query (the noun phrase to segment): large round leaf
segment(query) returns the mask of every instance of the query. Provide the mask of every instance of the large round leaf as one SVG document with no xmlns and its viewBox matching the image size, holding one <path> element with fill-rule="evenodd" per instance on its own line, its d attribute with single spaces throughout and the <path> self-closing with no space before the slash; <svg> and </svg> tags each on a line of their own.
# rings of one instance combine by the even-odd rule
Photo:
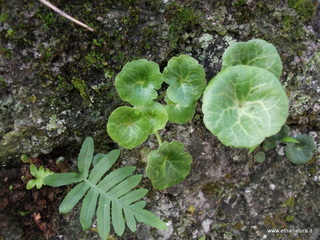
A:
<svg viewBox="0 0 320 240">
<path fill-rule="evenodd" d="M 170 85 L 167 90 L 167 95 L 171 101 L 176 103 L 183 107 L 187 107 L 193 104 L 202 94 L 205 88 L 206 83 L 205 80 L 205 74 L 204 70 L 202 66 L 198 64 L 197 60 L 187 55 L 183 55 L 171 58 L 168 63 L 167 67 L 163 70 L 164 81 Z"/>
<path fill-rule="evenodd" d="M 156 90 L 160 88 L 163 81 L 163 77 L 159 70 L 159 66 L 155 62 L 149 61 L 145 59 L 140 59 L 128 63 L 124 66 L 122 70 L 117 76 L 115 80 L 115 86 L 117 91 L 119 95 L 122 100 L 126 101 L 135 106 L 140 105 L 151 103 L 153 99 L 157 98 L 158 94 Z"/>
<path fill-rule="evenodd" d="M 144 113 L 146 117 L 150 120 L 151 128 L 151 133 L 155 133 L 156 131 L 164 128 L 168 120 L 168 115 L 166 110 L 164 106 L 157 102 L 152 102 L 151 104 L 139 106 L 137 107 L 136 108 Z"/>
<path fill-rule="evenodd" d="M 124 106 L 125 107 L 120 107 L 113 111 L 110 116 L 108 120 L 107 127 L 107 131 L 110 137 L 121 146 L 128 149 L 131 149 L 143 143 L 148 137 L 150 133 L 151 129 L 150 121 L 140 110 L 134 109 L 130 107 Z"/>
<path fill-rule="evenodd" d="M 202 110 L 204 114 L 204 122 L 206 126 L 213 134 L 217 136 L 222 143 L 236 147 L 242 147 L 249 148 L 260 144 L 265 138 L 278 133 L 285 122 L 288 115 L 288 99 L 278 79 L 269 71 L 261 68 L 241 65 L 226 68 L 210 81 L 204 93 Z"/>
<path fill-rule="evenodd" d="M 233 44 L 227 48 L 223 55 L 223 59 L 222 66 L 223 69 L 230 66 L 241 65 L 247 65 L 254 66 L 266 69 L 273 73 L 277 78 L 280 78 L 281 74 L 283 68 L 281 59 L 275 47 L 271 44 L 263 40 L 258 39 L 254 39 L 247 42 L 238 42 Z"/>
<path fill-rule="evenodd" d="M 286 147 L 285 148 L 286 156 L 292 163 L 299 164 L 307 163 L 312 157 L 312 153 L 315 149 L 315 145 L 313 139 L 310 135 L 304 134 L 303 135 L 299 135 L 295 138 L 300 142 L 298 143 L 288 143 Z"/>
<path fill-rule="evenodd" d="M 188 153 L 184 151 L 184 146 L 180 143 L 175 141 L 170 143 L 165 142 L 160 146 L 158 150 L 151 151 L 148 157 L 148 164 L 146 170 L 146 174 L 149 179 L 151 179 L 154 188 L 161 190 L 177 184 L 183 181 L 190 172 L 191 168 L 192 156 Z"/>
</svg>

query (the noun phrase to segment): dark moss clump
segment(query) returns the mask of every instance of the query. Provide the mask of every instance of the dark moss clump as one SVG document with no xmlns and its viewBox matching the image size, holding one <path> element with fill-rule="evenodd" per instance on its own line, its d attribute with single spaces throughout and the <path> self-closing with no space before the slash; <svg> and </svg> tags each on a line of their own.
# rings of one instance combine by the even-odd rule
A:
<svg viewBox="0 0 320 240">
<path fill-rule="evenodd" d="M 173 48 L 177 47 L 178 42 L 181 37 L 182 34 L 187 32 L 187 33 L 192 31 L 197 28 L 195 27 L 200 25 L 200 12 L 197 12 L 195 7 L 192 7 L 187 4 L 182 4 L 178 2 L 173 2 L 166 7 L 166 12 L 165 17 L 168 21 L 170 26 L 169 25 L 169 29 L 170 43 Z"/>
<path fill-rule="evenodd" d="M 296 11 L 303 19 L 307 20 L 312 19 L 315 15 L 316 10 L 315 6 L 311 1 L 307 0 L 289 0 L 288 3 L 289 7 L 290 7 L 296 10 Z"/>
</svg>

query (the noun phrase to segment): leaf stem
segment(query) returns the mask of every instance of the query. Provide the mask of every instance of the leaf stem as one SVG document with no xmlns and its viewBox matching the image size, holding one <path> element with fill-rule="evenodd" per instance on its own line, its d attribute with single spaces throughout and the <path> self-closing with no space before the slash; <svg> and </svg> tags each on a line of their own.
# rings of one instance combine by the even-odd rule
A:
<svg viewBox="0 0 320 240">
<path fill-rule="evenodd" d="M 155 133 L 159 146 L 162 145 L 162 140 L 158 131 L 155 132 Z"/>
</svg>

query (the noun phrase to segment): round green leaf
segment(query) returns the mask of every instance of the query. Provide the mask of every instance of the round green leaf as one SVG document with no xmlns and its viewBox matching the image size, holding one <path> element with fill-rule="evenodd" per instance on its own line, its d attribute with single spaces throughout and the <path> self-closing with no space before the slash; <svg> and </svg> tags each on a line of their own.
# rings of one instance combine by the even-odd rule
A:
<svg viewBox="0 0 320 240">
<path fill-rule="evenodd" d="M 265 159 L 265 153 L 261 151 L 259 152 L 254 156 L 254 160 L 260 163 L 262 163 Z"/>
<path fill-rule="evenodd" d="M 273 73 L 279 80 L 282 72 L 282 68 L 283 68 L 281 59 L 275 47 L 271 44 L 263 40 L 258 39 L 254 39 L 247 42 L 238 42 L 233 44 L 227 48 L 223 55 L 222 69 L 226 68 L 230 66 L 241 65 L 247 65 L 254 66 L 266 69 Z"/>
<path fill-rule="evenodd" d="M 154 188 L 161 190 L 177 184 L 183 181 L 190 172 L 191 168 L 192 156 L 188 153 L 184 151 L 184 145 L 175 141 L 170 143 L 165 142 L 160 146 L 158 150 L 151 151 L 148 157 L 148 164 L 146 169 L 146 173 L 147 177 L 151 180 Z"/>
<path fill-rule="evenodd" d="M 144 113 L 145 116 L 150 120 L 151 128 L 151 133 L 155 133 L 156 131 L 164 128 L 168 120 L 168 115 L 164 106 L 157 102 L 152 102 L 151 104 L 139 106 L 137 107 L 135 107 L 139 110 Z"/>
<path fill-rule="evenodd" d="M 292 163 L 299 164 L 307 163 L 312 157 L 312 153 L 315 149 L 315 145 L 313 139 L 310 135 L 304 134 L 303 135 L 299 135 L 295 138 L 301 143 L 287 143 L 287 145 L 285 148 L 286 156 Z"/>
<path fill-rule="evenodd" d="M 199 65 L 197 60 L 187 55 L 182 55 L 180 56 L 171 58 L 168 63 L 167 67 L 163 70 L 164 81 L 170 85 L 167 90 L 167 95 L 171 101 L 177 103 L 183 107 L 187 107 L 193 104 L 202 94 L 205 88 L 206 83 L 205 78 L 205 73 L 203 67 Z"/>
<path fill-rule="evenodd" d="M 207 128 L 215 135 L 216 135 L 223 144 L 241 148 L 249 148 L 258 145 L 267 137 L 271 136 L 280 131 L 281 127 L 285 122 L 288 115 L 288 99 L 278 79 L 271 73 L 264 69 L 251 66 L 239 65 L 226 68 L 210 81 L 204 93 L 202 110 L 204 114 L 204 122 Z"/>
<path fill-rule="evenodd" d="M 187 122 L 192 119 L 195 113 L 195 110 L 196 102 L 192 103 L 191 105 L 187 107 L 183 107 L 179 104 L 173 102 L 168 98 L 166 96 L 165 101 L 167 102 L 167 106 L 166 104 L 165 108 L 168 114 L 168 118 L 170 122 L 181 124 L 183 124 Z"/>
<path fill-rule="evenodd" d="M 163 81 L 163 77 L 159 70 L 159 66 L 155 62 L 149 61 L 145 59 L 140 59 L 128 63 L 124 66 L 122 70 L 117 76 L 115 80 L 115 86 L 117 91 L 119 95 L 122 100 L 126 101 L 135 106 L 151 103 L 153 99 L 157 98 L 158 94 L 156 90 L 160 88 Z"/>
<path fill-rule="evenodd" d="M 134 109 L 130 107 L 124 106 L 125 107 L 120 107 L 113 111 L 110 116 L 108 120 L 107 127 L 107 131 L 110 137 L 121 146 L 128 149 L 131 149 L 143 143 L 148 137 L 150 133 L 151 129 L 150 121 L 140 110 Z"/>
</svg>

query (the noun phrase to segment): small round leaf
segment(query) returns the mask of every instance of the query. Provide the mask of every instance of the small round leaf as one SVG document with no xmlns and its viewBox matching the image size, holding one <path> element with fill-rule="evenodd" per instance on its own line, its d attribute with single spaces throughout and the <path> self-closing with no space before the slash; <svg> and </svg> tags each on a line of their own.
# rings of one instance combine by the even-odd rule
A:
<svg viewBox="0 0 320 240">
<path fill-rule="evenodd" d="M 165 101 L 167 102 L 167 106 L 166 104 L 165 108 L 168 114 L 168 118 L 170 122 L 175 123 L 182 124 L 186 123 L 192 119 L 195 113 L 195 110 L 196 102 L 192 103 L 191 105 L 187 107 L 183 107 L 179 104 L 173 102 L 168 98 L 166 96 Z"/>
<path fill-rule="evenodd" d="M 260 163 L 262 163 L 265 159 L 265 153 L 261 151 L 259 152 L 256 154 L 255 153 L 254 160 Z"/>
<path fill-rule="evenodd" d="M 139 110 L 144 113 L 145 116 L 150 120 L 151 128 L 151 133 L 155 133 L 156 131 L 164 128 L 168 120 L 168 115 L 166 110 L 164 106 L 157 102 L 152 102 L 151 104 L 139 106 L 137 107 L 135 107 Z"/>
<path fill-rule="evenodd" d="M 278 79 L 271 73 L 267 70 L 252 66 L 239 65 L 230 67 L 222 71 L 214 78 L 209 83 L 204 93 L 202 110 L 204 114 L 204 122 L 206 126 L 213 134 L 217 136 L 222 143 L 228 146 L 232 146 L 242 148 L 250 148 L 260 144 L 265 138 L 273 135 L 280 131 L 281 127 L 285 122 L 288 115 L 288 99 Z"/>
<path fill-rule="evenodd" d="M 140 59 L 128 63 L 124 66 L 122 70 L 117 76 L 115 80 L 115 86 L 117 91 L 119 95 L 122 100 L 126 101 L 135 106 L 151 103 L 153 99 L 157 98 L 158 94 L 156 90 L 160 88 L 163 81 L 163 77 L 160 71 L 158 64 L 154 62 L 144 59 Z"/>
<path fill-rule="evenodd" d="M 151 151 L 148 157 L 148 164 L 146 170 L 146 175 L 152 182 L 153 187 L 161 190 L 177 184 L 183 181 L 190 172 L 191 168 L 192 156 L 188 153 L 184 151 L 184 145 L 175 141 L 170 143 L 165 142 L 160 146 L 158 150 Z"/>
<path fill-rule="evenodd" d="M 206 83 L 205 78 L 205 73 L 203 67 L 199 64 L 197 60 L 187 55 L 182 55 L 180 56 L 171 58 L 168 63 L 167 67 L 163 70 L 164 81 L 170 85 L 167 90 L 167 95 L 171 101 L 177 103 L 183 107 L 187 107 L 193 104 L 202 94 L 205 88 Z"/>
<path fill-rule="evenodd" d="M 313 139 L 310 135 L 304 134 L 303 135 L 299 135 L 295 138 L 301 143 L 287 143 L 287 145 L 285 148 L 286 156 L 292 163 L 299 164 L 307 163 L 312 157 L 312 153 L 315 149 L 315 145 Z"/>
<path fill-rule="evenodd" d="M 150 133 L 151 129 L 150 121 L 140 110 L 134 109 L 130 107 L 124 106 L 125 107 L 120 107 L 113 111 L 110 116 L 108 120 L 107 127 L 107 131 L 110 137 L 121 146 L 128 149 L 131 149 L 143 143 L 148 137 Z"/>
<path fill-rule="evenodd" d="M 241 65 L 247 65 L 254 66 L 266 69 L 273 73 L 279 80 L 283 68 L 281 59 L 274 45 L 270 44 L 263 40 L 258 39 L 254 39 L 247 42 L 238 42 L 233 44 L 227 48 L 223 55 L 222 69 L 226 68 L 230 66 Z"/>
</svg>

